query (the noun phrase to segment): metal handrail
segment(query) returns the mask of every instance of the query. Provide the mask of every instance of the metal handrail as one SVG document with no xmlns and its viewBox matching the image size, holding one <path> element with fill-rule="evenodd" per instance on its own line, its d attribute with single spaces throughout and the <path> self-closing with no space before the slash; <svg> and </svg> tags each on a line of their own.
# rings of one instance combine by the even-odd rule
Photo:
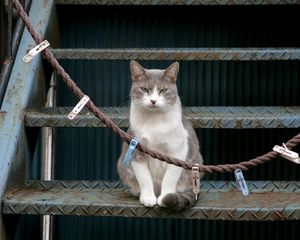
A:
<svg viewBox="0 0 300 240">
<path fill-rule="evenodd" d="M 2 68 L 0 74 L 0 109 L 2 104 L 6 90 L 8 83 L 9 78 L 14 62 L 15 57 L 19 46 L 20 41 L 24 28 L 24 24 L 20 17 L 19 17 L 15 25 L 15 27 L 13 33 L 11 37 L 8 37 L 7 44 L 8 44 L 7 49 L 8 47 L 6 59 L 4 60 Z M 24 8 L 27 13 L 31 5 L 32 0 L 24 0 Z M 8 18 L 12 18 L 13 12 L 12 8 L 9 8 L 9 12 L 10 17 Z M 12 20 L 11 22 L 10 20 L 11 24 L 8 28 L 8 32 L 12 32 Z M 8 2 L 11 4 L 11 1 Z"/>
</svg>

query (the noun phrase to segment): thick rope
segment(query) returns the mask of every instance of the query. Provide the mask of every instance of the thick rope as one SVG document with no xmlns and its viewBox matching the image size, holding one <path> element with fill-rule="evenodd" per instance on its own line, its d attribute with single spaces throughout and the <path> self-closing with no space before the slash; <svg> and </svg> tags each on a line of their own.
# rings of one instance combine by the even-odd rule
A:
<svg viewBox="0 0 300 240">
<path fill-rule="evenodd" d="M 247 170 L 256 166 L 267 162 L 279 155 L 276 151 L 271 151 L 263 155 L 255 158 L 248 161 L 241 162 L 237 164 L 211 165 L 199 165 L 199 171 L 204 173 L 225 172 L 231 172 L 237 169 Z M 65 83 L 76 96 L 80 99 L 85 95 L 76 85 L 76 83 L 72 80 L 68 74 L 53 55 L 49 49 L 45 49 L 44 52 L 45 57 L 50 63 L 57 73 L 61 75 Z M 109 118 L 101 111 L 94 104 L 91 99 L 86 105 L 89 110 L 98 118 L 103 122 L 117 134 L 123 139 L 128 145 L 133 137 L 121 129 Z M 140 143 L 137 147 L 137 149 L 151 156 L 152 157 L 183 168 L 190 170 L 196 165 L 169 156 L 149 148 Z M 41 44 L 42 40 L 38 33 L 34 29 L 27 14 L 18 0 L 12 0 L 13 3 L 16 9 L 23 21 L 29 32 L 37 44 Z M 286 143 L 287 148 L 291 149 L 300 143 L 300 133 L 294 137 Z"/>
</svg>

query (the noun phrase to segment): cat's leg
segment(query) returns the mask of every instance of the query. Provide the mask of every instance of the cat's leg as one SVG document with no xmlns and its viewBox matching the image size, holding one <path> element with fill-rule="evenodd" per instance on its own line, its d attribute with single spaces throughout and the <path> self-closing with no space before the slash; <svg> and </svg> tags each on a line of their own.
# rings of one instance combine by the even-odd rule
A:
<svg viewBox="0 0 300 240">
<path fill-rule="evenodd" d="M 183 170 L 181 167 L 176 166 L 172 164 L 168 164 L 163 178 L 161 187 L 161 191 L 160 195 L 157 200 L 158 205 L 162 207 L 165 207 L 162 201 L 166 195 L 170 194 L 171 193 L 176 193 L 177 186 Z M 185 159 L 186 159 L 188 149 L 187 142 L 188 141 L 185 141 L 181 142 L 177 142 L 173 143 L 173 146 L 178 146 L 176 147 L 169 147 L 170 151 L 169 155 L 176 158 L 184 160 Z"/>
<path fill-rule="evenodd" d="M 162 200 L 167 194 L 172 193 L 176 193 L 176 188 L 180 177 L 182 172 L 182 168 L 174 165 L 168 164 L 163 179 L 161 187 L 161 193 L 157 200 L 158 205 L 162 207 L 165 207 L 163 203 L 162 204 Z"/>
<path fill-rule="evenodd" d="M 152 178 L 150 171 L 148 167 L 147 159 L 143 158 L 145 159 L 134 161 L 132 161 L 132 167 L 134 171 L 137 180 L 140 188 L 140 201 L 144 206 L 149 207 L 156 205 L 157 201 L 157 199 L 154 192 L 154 188 Z"/>
</svg>

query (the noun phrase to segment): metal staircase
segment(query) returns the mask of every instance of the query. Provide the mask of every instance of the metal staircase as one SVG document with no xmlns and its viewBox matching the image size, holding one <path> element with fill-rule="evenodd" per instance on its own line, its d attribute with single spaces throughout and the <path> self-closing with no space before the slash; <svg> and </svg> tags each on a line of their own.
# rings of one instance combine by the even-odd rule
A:
<svg viewBox="0 0 300 240">
<path fill-rule="evenodd" d="M 6 194 L 3 205 L 3 212 L 6 214 L 39 214 L 62 215 L 89 216 L 112 216 L 135 217 L 166 218 L 202 219 L 217 220 L 245 220 L 252 221 L 299 220 L 300 216 L 299 196 L 300 192 L 300 182 L 280 182 L 262 181 L 248 182 L 251 193 L 246 199 L 237 189 L 234 182 L 212 181 L 204 181 L 201 186 L 201 195 L 195 207 L 181 212 L 174 212 L 156 207 L 152 208 L 146 208 L 141 205 L 137 198 L 133 198 L 122 186 L 119 182 L 83 181 L 39 181 L 35 182 L 26 182 L 24 187 L 20 189 L 16 188 L 10 189 Z"/>
<path fill-rule="evenodd" d="M 249 181 L 250 196 L 244 197 L 237 189 L 236 183 L 231 181 L 202 181 L 200 199 L 195 207 L 179 213 L 156 207 L 152 208 L 144 208 L 136 198 L 130 196 L 120 182 L 92 181 L 62 181 L 47 179 L 39 181 L 28 181 L 26 166 L 33 156 L 32 143 L 36 143 L 36 136 L 29 133 L 40 127 L 106 127 L 101 121 L 84 109 L 74 121 L 68 120 L 67 115 L 73 107 L 65 107 L 45 106 L 46 99 L 45 80 L 49 81 L 49 76 L 45 75 L 41 63 L 41 57 L 35 58 L 31 64 L 22 63 L 22 58 L 28 47 L 36 45 L 26 31 L 23 36 L 0 114 L 0 163 L 1 169 L 0 180 L 0 196 L 2 200 L 2 212 L 0 216 L 0 237 L 9 239 L 5 229 L 10 222 L 5 221 L 5 216 L 11 214 L 64 215 L 87 216 L 112 216 L 135 217 L 234 220 L 268 221 L 283 220 L 300 220 L 300 181 Z M 283 61 L 300 60 L 300 48 L 214 48 L 206 49 L 202 48 L 152 49 L 66 49 L 52 48 L 54 55 L 57 59 L 105 60 L 126 60 L 135 59 L 139 60 L 222 61 L 264 61 L 279 60 Z M 289 107 L 278 106 L 248 107 L 235 106 L 227 107 L 221 106 L 205 107 L 194 106 L 183 108 L 186 114 L 196 128 L 250 129 L 265 128 L 300 128 L 300 106 Z M 31 19 L 36 28 L 45 39 L 50 39 L 56 27 L 55 4 L 131 5 L 263 5 L 300 4 L 299 0 L 261 0 L 257 1 L 239 0 L 234 1 L 202 0 L 183 1 L 171 0 L 118 0 L 114 1 L 104 0 L 59 0 L 55 1 L 47 0 L 45 5 L 39 1 L 33 1 L 30 12 Z M 101 109 L 121 127 L 128 127 L 128 107 L 107 107 Z M 42 10 L 44 14 L 36 14 Z"/>
</svg>

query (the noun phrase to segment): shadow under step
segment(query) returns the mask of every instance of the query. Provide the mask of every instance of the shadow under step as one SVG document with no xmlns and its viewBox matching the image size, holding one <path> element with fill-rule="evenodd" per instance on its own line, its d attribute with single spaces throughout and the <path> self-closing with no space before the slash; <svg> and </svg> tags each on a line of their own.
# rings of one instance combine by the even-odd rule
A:
<svg viewBox="0 0 300 240">
<path fill-rule="evenodd" d="M 208 61 L 238 61 L 285 60 L 300 60 L 300 48 L 159 48 L 147 49 L 139 48 L 129 49 L 131 48 L 121 49 L 89 49 L 78 48 L 74 49 L 51 49 L 52 52 L 57 59 L 73 59 L 96 60 L 133 60 L 131 59 L 140 60 L 182 60 L 193 61 L 197 60 Z"/>
<path fill-rule="evenodd" d="M 6 194 L 3 200 L 3 214 L 37 214 L 91 216 L 111 216 L 134 217 L 165 218 L 201 219 L 228 220 L 253 220 L 257 221 L 274 220 L 300 220 L 300 182 L 249 181 L 248 184 L 250 192 L 249 196 L 243 196 L 241 192 L 236 189 L 235 182 L 213 181 L 203 181 L 201 185 L 201 190 L 197 205 L 192 208 L 179 212 L 171 211 L 160 207 L 147 208 L 141 205 L 136 197 L 130 195 L 119 182 L 87 181 L 35 181 L 26 183 L 25 188 L 10 189 Z"/>
<path fill-rule="evenodd" d="M 300 128 L 300 107 L 184 107 L 184 113 L 193 124 L 195 128 Z M 85 108 L 81 112 L 74 120 L 69 120 L 67 117 L 73 107 L 60 107 L 57 108 L 28 109 L 25 115 L 25 125 L 29 127 L 107 127 L 103 123 Z M 121 127 L 128 127 L 129 123 L 128 119 L 129 113 L 129 109 L 125 107 L 102 107 L 101 110 L 106 114 L 117 124 Z"/>
<path fill-rule="evenodd" d="M 296 4 L 300 4 L 300 0 L 116 0 L 110 1 L 112 0 L 56 0 L 56 4 L 77 5 L 277 5 Z"/>
</svg>

